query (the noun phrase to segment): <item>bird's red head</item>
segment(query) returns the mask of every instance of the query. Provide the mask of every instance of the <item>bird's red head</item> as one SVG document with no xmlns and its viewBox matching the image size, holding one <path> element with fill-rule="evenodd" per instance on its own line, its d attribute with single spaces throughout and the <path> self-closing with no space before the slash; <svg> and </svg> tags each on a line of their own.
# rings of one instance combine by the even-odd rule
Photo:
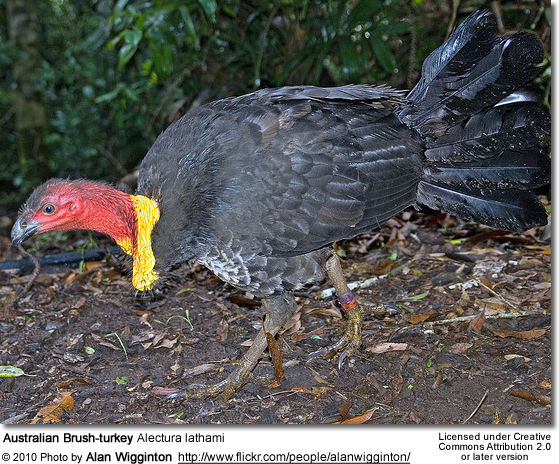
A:
<svg viewBox="0 0 559 464">
<path fill-rule="evenodd" d="M 140 290 L 150 289 L 158 275 L 154 270 L 155 260 L 151 246 L 151 232 L 159 217 L 159 210 L 156 202 L 144 196 L 127 194 L 106 184 L 82 180 L 71 181 L 59 179 L 53 179 L 36 188 L 20 211 L 19 216 L 12 229 L 11 237 L 14 244 L 18 245 L 36 233 L 77 229 L 93 230 L 110 235 L 126 252 L 134 257 L 133 285 Z"/>
<path fill-rule="evenodd" d="M 74 229 L 86 229 L 102 232 L 113 237 L 117 242 L 127 239 L 134 243 L 136 234 L 136 215 L 130 195 L 105 184 L 81 180 L 73 181 L 53 179 L 36 188 L 22 208 L 19 216 L 12 230 L 12 240 L 15 244 L 19 244 L 34 234 L 50 231 L 58 231 Z"/>
</svg>

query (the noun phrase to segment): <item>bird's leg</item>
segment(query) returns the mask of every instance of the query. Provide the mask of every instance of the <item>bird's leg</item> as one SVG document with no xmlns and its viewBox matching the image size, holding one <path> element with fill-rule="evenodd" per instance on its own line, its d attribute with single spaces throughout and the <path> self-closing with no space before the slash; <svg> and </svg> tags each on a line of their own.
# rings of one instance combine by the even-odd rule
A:
<svg viewBox="0 0 559 464">
<path fill-rule="evenodd" d="M 181 397 L 186 399 L 201 398 L 212 396 L 220 396 L 221 401 L 226 401 L 240 388 L 245 384 L 248 379 L 251 372 L 254 368 L 267 346 L 266 332 L 275 336 L 294 311 L 296 307 L 295 301 L 292 293 L 284 293 L 284 294 L 267 298 L 263 300 L 263 311 L 265 316 L 262 328 L 255 338 L 251 346 L 239 362 L 237 368 L 224 380 L 214 385 L 199 388 L 195 390 L 176 393 L 168 396 L 170 398 L 174 398 Z"/>
<path fill-rule="evenodd" d="M 342 337 L 339 341 L 334 344 L 313 353 L 311 356 L 322 355 L 333 356 L 339 353 L 338 368 L 341 369 L 344 361 L 347 356 L 351 356 L 361 344 L 361 330 L 363 314 L 363 310 L 359 307 L 354 295 L 348 287 L 343 272 L 340 261 L 337 255 L 333 254 L 328 260 L 326 264 L 326 270 L 329 277 L 332 282 L 341 305 L 347 316 L 346 328 Z"/>
</svg>

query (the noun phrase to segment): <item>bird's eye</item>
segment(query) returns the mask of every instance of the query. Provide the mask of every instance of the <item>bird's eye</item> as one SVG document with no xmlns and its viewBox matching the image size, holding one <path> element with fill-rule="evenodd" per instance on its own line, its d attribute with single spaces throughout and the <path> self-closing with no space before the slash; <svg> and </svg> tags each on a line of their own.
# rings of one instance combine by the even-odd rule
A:
<svg viewBox="0 0 559 464">
<path fill-rule="evenodd" d="M 44 205 L 42 209 L 42 212 L 47 215 L 51 215 L 55 213 L 56 209 L 56 206 L 50 203 L 48 203 Z"/>
</svg>

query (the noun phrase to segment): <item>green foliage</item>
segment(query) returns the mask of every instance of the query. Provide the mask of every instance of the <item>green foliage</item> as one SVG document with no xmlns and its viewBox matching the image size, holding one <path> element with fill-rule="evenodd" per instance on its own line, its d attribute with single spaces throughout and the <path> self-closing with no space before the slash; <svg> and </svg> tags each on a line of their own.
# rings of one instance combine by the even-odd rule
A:
<svg viewBox="0 0 559 464">
<path fill-rule="evenodd" d="M 117 385 L 128 385 L 129 381 L 129 378 L 125 376 L 120 377 L 120 376 L 115 378 L 115 381 Z"/>
<path fill-rule="evenodd" d="M 29 162 L 36 168 L 23 171 L 17 153 L 18 132 L 14 119 L 14 87 L 11 69 L 20 52 L 9 41 L 7 0 L 0 1 L 0 29 L 0 118 L 3 142 L 0 146 L 0 162 L 4 165 L 0 175 L 0 211 L 14 208 L 35 185 L 52 176 L 97 178 L 114 182 L 135 168 L 160 131 L 195 104 L 260 88 L 294 84 L 339 85 L 350 83 L 385 83 L 404 88 L 417 80 L 423 59 L 445 39 L 452 10 L 452 0 L 271 0 L 267 2 L 246 2 L 238 0 L 156 0 L 149 2 L 137 0 L 110 0 L 84 1 L 50 0 L 34 3 L 40 25 L 42 66 L 35 86 L 47 113 L 48 122 L 40 149 Z M 550 28 L 550 9 L 534 9 L 529 12 L 506 10 L 504 20 L 509 29 L 530 28 L 543 36 Z M 549 105 L 551 58 L 547 44 L 546 71 L 537 84 L 544 90 Z M 461 2 L 461 9 L 470 10 L 483 4 L 480 0 Z M 467 11 L 459 11 L 458 22 L 466 16 Z"/>
<path fill-rule="evenodd" d="M 23 375 L 24 375 L 24 371 L 21 369 L 16 367 L 10 366 L 0 366 L 0 378 L 5 377 L 17 377 Z"/>
</svg>

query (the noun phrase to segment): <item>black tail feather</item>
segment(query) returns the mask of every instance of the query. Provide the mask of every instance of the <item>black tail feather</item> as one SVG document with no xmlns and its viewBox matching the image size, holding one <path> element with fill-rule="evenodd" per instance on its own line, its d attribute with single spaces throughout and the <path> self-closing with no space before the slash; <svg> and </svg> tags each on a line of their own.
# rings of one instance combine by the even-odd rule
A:
<svg viewBox="0 0 559 464">
<path fill-rule="evenodd" d="M 550 183 L 549 156 L 545 151 L 514 151 L 506 150 L 493 157 L 470 163 L 450 165 L 439 165 L 435 168 L 426 167 L 423 179 L 426 181 L 444 184 L 450 187 L 466 187 L 472 191 L 487 189 L 500 190 L 515 189 L 530 190 Z"/>
<path fill-rule="evenodd" d="M 442 163 L 446 162 L 463 163 L 494 156 L 498 152 L 505 149 L 518 150 L 526 150 L 533 147 L 539 147 L 549 152 L 551 134 L 549 115 L 536 103 L 515 103 L 493 107 L 484 112 L 472 116 L 465 124 L 449 128 L 444 135 L 427 144 L 425 155 L 429 163 Z"/>
<path fill-rule="evenodd" d="M 467 189 L 460 189 L 421 181 L 418 188 L 418 202 L 434 210 L 442 210 L 455 215 L 465 220 L 469 220 L 485 224 L 495 228 L 516 232 L 520 232 L 529 228 L 547 223 L 547 214 L 545 209 L 533 192 L 520 190 L 494 191 L 481 191 L 477 193 Z"/>
<path fill-rule="evenodd" d="M 540 73 L 539 64 L 543 57 L 542 45 L 532 33 L 518 33 L 497 38 L 494 18 L 489 11 L 477 11 L 465 20 L 442 46 L 433 52 L 424 62 L 422 78 L 408 96 L 410 104 L 399 113 L 400 119 L 421 134 L 426 144 L 424 174 L 418 188 L 417 203 L 432 209 L 450 212 L 462 218 L 513 231 L 519 231 L 548 222 L 544 208 L 531 190 L 550 182 L 550 119 L 532 93 L 522 88 Z"/>
</svg>

